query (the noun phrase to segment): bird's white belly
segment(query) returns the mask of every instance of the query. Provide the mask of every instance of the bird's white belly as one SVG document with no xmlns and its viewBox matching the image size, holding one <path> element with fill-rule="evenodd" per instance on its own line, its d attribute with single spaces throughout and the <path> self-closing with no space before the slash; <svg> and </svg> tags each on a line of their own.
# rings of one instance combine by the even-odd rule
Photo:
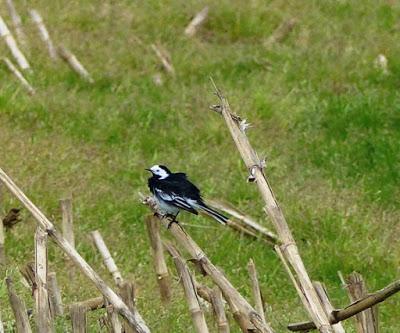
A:
<svg viewBox="0 0 400 333">
<path fill-rule="evenodd" d="M 157 196 L 154 196 L 157 202 L 159 209 L 162 214 L 167 214 L 174 215 L 178 214 L 179 210 L 180 209 L 176 207 L 167 203 L 156 195 Z"/>
</svg>

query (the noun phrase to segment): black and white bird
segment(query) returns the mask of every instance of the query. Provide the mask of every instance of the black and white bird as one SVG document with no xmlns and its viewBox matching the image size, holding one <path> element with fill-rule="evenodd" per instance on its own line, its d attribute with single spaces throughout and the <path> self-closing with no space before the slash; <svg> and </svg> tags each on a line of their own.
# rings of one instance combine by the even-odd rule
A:
<svg viewBox="0 0 400 333">
<path fill-rule="evenodd" d="M 155 165 L 150 168 L 145 170 L 152 172 L 152 177 L 148 179 L 148 185 L 158 204 L 161 213 L 172 216 L 174 220 L 179 213 L 181 209 L 185 210 L 198 216 L 198 211 L 202 211 L 207 215 L 211 216 L 220 223 L 225 224 L 228 220 L 228 218 L 206 205 L 201 197 L 200 190 L 192 183 L 188 180 L 185 173 L 172 173 L 165 165 Z"/>
</svg>

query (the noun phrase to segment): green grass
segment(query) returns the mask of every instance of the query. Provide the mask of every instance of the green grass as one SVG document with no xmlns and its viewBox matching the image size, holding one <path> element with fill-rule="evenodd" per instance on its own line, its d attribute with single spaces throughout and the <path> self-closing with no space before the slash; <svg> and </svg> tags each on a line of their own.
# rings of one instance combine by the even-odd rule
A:
<svg viewBox="0 0 400 333">
<path fill-rule="evenodd" d="M 224 198 L 272 229 L 262 210 L 263 204 L 255 186 L 247 183 L 244 165 L 221 118 L 207 109 L 217 102 L 208 79 L 211 75 L 228 97 L 232 109 L 255 126 L 249 130 L 249 138 L 261 156 L 267 156 L 267 174 L 299 246 L 303 259 L 312 278 L 325 282 L 335 307 L 345 306 L 348 300 L 337 276 L 338 269 L 347 274 L 354 270 L 363 274 L 371 291 L 381 288 L 399 276 L 400 259 L 399 241 L 400 129 L 399 102 L 400 68 L 398 34 L 399 5 L 388 1 L 311 1 L 294 3 L 283 1 L 230 1 L 210 2 L 210 17 L 197 37 L 189 40 L 182 33 L 191 16 L 204 5 L 197 2 L 176 0 L 163 2 L 34 1 L 32 5 L 41 12 L 54 40 L 69 47 L 94 76 L 96 82 L 89 86 L 60 62 L 51 64 L 22 3 L 16 2 L 31 44 L 27 54 L 34 72 L 26 76 L 38 90 L 37 96 L 29 97 L 3 67 L 0 85 L 0 164 L 35 203 L 58 225 L 60 220 L 58 200 L 69 193 L 73 194 L 77 244 L 78 251 L 108 282 L 112 282 L 88 236 L 89 230 L 100 229 L 124 276 L 136 280 L 139 310 L 154 332 L 192 332 L 191 320 L 177 280 L 173 283 L 173 303 L 164 309 L 159 301 L 143 217 L 148 212 L 139 202 L 137 193 L 147 191 L 145 167 L 158 163 L 169 165 L 173 171 L 185 171 L 201 188 L 206 198 Z M 249 240 L 200 217 L 181 215 L 191 235 L 247 298 L 251 300 L 246 264 L 250 258 L 255 258 L 263 291 L 269 306 L 268 317 L 277 332 L 283 332 L 289 322 L 304 320 L 307 316 L 290 281 L 274 253 L 263 244 Z M 29 292 L 19 281 L 18 267 L 33 259 L 34 219 L 24 212 L 24 221 L 5 236 L 9 265 L 0 268 L 0 306 L 3 320 L 8 322 L 12 319 L 3 278 L 8 274 L 12 276 L 29 307 L 33 306 Z M 65 303 L 96 296 L 97 292 L 79 272 L 70 280 L 61 252 L 51 243 L 49 252 L 50 268 L 57 271 Z M 135 36 L 147 43 L 159 42 L 170 52 L 177 74 L 174 80 L 163 74 L 164 86 L 156 87 L 151 76 L 162 69 L 151 51 L 136 43 Z M 399 295 L 379 306 L 381 332 L 399 332 Z M 296 16 L 299 24 L 284 42 L 266 50 L 262 44 L 282 19 Z M 374 65 L 374 60 L 381 52 L 388 58 L 389 74 L 384 76 Z M 5 195 L 3 211 L 20 204 L 9 195 Z M 97 316 L 89 319 L 91 331 L 99 331 Z M 68 321 L 57 322 L 59 332 L 69 328 Z M 344 323 L 349 332 L 355 332 L 353 322 Z M 5 5 L 0 8 L 2 16 L 9 22 Z M 5 45 L 1 42 L 2 54 L 8 54 Z M 209 327 L 216 330 L 209 314 Z M 231 319 L 233 332 L 239 331 Z"/>
</svg>

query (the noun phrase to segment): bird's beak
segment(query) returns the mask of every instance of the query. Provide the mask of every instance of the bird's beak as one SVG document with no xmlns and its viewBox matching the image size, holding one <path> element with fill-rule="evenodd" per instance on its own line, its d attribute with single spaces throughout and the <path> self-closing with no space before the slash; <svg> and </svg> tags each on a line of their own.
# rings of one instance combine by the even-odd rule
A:
<svg viewBox="0 0 400 333">
<path fill-rule="evenodd" d="M 151 172 L 153 172 L 149 169 L 147 168 L 144 170 Z"/>
</svg>

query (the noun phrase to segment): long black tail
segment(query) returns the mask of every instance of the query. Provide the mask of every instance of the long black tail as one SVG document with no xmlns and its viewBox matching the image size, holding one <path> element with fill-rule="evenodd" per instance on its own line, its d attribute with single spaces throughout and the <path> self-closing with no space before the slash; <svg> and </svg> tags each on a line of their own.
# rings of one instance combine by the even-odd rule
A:
<svg viewBox="0 0 400 333">
<path fill-rule="evenodd" d="M 202 210 L 208 215 L 212 217 L 217 221 L 222 224 L 226 224 L 229 219 L 225 216 L 213 209 L 207 206 L 207 205 L 203 203 L 198 205 L 198 208 Z"/>
</svg>

